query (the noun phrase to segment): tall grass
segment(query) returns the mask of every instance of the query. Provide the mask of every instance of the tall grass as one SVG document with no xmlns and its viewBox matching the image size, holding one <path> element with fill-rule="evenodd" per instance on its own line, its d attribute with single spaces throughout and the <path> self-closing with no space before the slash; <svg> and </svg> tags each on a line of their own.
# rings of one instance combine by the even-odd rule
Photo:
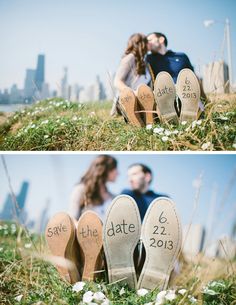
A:
<svg viewBox="0 0 236 305">
<path fill-rule="evenodd" d="M 236 96 L 232 100 L 217 100 L 207 104 L 205 113 L 202 119 L 189 123 L 184 122 L 178 125 L 161 124 L 157 121 L 152 127 L 144 128 L 135 127 L 125 123 L 123 118 L 111 118 L 109 114 L 111 106 L 111 102 L 92 103 L 82 104 L 74 103 L 60 99 L 52 99 L 39 102 L 32 106 L 13 114 L 0 124 L 0 150 L 65 150 L 76 150 L 83 151 L 87 150 L 96 151 L 102 150 L 123 151 L 132 150 L 147 151 L 172 150 L 176 151 L 183 150 L 201 150 L 205 151 L 222 150 L 236 150 Z"/>
</svg>

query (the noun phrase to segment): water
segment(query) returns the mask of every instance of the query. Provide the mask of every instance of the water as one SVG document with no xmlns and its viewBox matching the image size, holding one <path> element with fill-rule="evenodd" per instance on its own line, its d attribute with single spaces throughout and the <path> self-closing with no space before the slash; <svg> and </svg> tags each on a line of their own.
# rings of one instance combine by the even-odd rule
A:
<svg viewBox="0 0 236 305">
<path fill-rule="evenodd" d="M 25 104 L 0 104 L 0 112 L 14 112 L 18 110 L 22 109 L 28 105 Z"/>
</svg>

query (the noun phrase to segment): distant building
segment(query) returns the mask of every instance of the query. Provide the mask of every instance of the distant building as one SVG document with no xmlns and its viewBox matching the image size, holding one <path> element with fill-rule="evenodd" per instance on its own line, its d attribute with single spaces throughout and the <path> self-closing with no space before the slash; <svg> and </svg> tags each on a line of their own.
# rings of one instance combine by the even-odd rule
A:
<svg viewBox="0 0 236 305">
<path fill-rule="evenodd" d="M 50 97 L 50 92 L 49 85 L 48 83 L 44 83 L 42 84 L 41 95 L 41 99 L 45 99 Z"/>
<path fill-rule="evenodd" d="M 183 242 L 184 240 L 183 249 L 183 253 L 187 256 L 194 256 L 201 252 L 203 249 L 204 242 L 205 236 L 205 229 L 199 224 L 192 224 L 190 225 L 186 225 L 183 230 Z"/>
<path fill-rule="evenodd" d="M 0 213 L 0 220 L 11 220 L 15 218 L 19 219 L 20 222 L 24 222 L 27 217 L 27 215 L 25 209 L 25 204 L 27 196 L 29 186 L 29 182 L 25 181 L 24 181 L 21 186 L 20 193 L 16 196 L 17 206 L 15 204 L 11 195 L 9 193 L 3 205 L 3 209 Z"/>
<path fill-rule="evenodd" d="M 24 95 L 25 99 L 30 100 L 32 100 L 32 96 L 33 96 L 35 89 L 35 70 L 31 69 L 27 69 L 26 71 L 26 75 L 24 85 Z"/>
<path fill-rule="evenodd" d="M 215 61 L 204 66 L 203 73 L 203 87 L 205 92 L 208 93 L 216 93 L 220 94 L 229 92 L 229 76 L 228 67 L 224 61 Z"/>
<path fill-rule="evenodd" d="M 62 98 L 67 99 L 69 98 L 69 93 L 68 78 L 68 68 L 66 67 L 64 67 L 64 74 L 61 80 L 61 84 L 60 91 L 61 89 L 60 95 Z"/>
<path fill-rule="evenodd" d="M 94 83 L 80 91 L 79 97 L 79 101 L 82 102 L 89 102 L 102 101 L 106 99 L 106 95 L 103 83 L 100 80 L 99 76 L 96 76 L 96 79 Z"/>
<path fill-rule="evenodd" d="M 43 83 L 44 83 L 45 79 L 45 55 L 39 54 L 38 56 L 36 72 L 35 73 L 35 84 L 37 88 L 37 90 L 41 92 Z"/>
</svg>

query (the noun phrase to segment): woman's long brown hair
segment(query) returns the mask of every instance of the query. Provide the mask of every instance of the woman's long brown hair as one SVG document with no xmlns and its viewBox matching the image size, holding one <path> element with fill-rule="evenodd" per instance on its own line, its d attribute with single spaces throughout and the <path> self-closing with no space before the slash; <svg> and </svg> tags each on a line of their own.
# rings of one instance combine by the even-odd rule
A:
<svg viewBox="0 0 236 305">
<path fill-rule="evenodd" d="M 131 36 L 128 41 L 127 47 L 125 51 L 125 55 L 127 55 L 131 53 L 134 54 L 135 58 L 136 66 L 136 71 L 138 75 L 142 75 L 145 74 L 145 66 L 144 57 L 147 52 L 147 39 L 145 35 L 138 33 L 136 33 Z"/>
<path fill-rule="evenodd" d="M 116 159 L 111 156 L 107 155 L 100 155 L 96 157 L 85 174 L 80 181 L 84 186 L 84 195 L 81 200 L 80 205 L 82 208 L 88 204 L 95 205 L 100 205 L 103 201 L 101 191 L 101 187 L 107 191 L 106 184 L 109 172 L 116 168 L 117 168 L 117 163 Z"/>
</svg>

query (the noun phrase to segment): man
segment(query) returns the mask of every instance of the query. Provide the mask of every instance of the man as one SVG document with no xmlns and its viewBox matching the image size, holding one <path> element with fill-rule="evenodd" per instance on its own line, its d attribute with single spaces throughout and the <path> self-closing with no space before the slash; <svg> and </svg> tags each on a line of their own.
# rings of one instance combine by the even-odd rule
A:
<svg viewBox="0 0 236 305">
<path fill-rule="evenodd" d="M 185 53 L 175 52 L 167 49 L 168 42 L 167 37 L 163 34 L 158 32 L 154 32 L 147 36 L 148 44 L 148 49 L 152 52 L 147 55 L 147 61 L 150 65 L 152 69 L 155 79 L 159 72 L 164 71 L 168 72 L 172 77 L 176 84 L 178 74 L 182 69 L 187 68 L 194 71 L 193 67 L 188 57 Z"/>
<path fill-rule="evenodd" d="M 151 183 L 153 178 L 151 169 L 145 165 L 140 163 L 136 163 L 132 165 L 131 165 L 128 170 L 128 178 L 130 185 L 131 189 L 124 189 L 121 193 L 121 194 L 125 194 L 130 196 L 134 198 L 138 206 L 140 212 L 141 220 L 142 222 L 148 208 L 150 204 L 155 198 L 162 197 L 169 197 L 163 194 L 157 193 L 149 189 Z"/>
<path fill-rule="evenodd" d="M 178 75 L 181 70 L 186 68 L 192 70 L 194 73 L 194 69 L 188 57 L 185 53 L 179 52 L 175 52 L 167 49 L 168 43 L 167 37 L 163 33 L 157 32 L 153 32 L 147 36 L 148 44 L 148 48 L 150 52 L 147 56 L 146 60 L 150 64 L 153 80 L 153 84 L 156 77 L 160 72 L 164 71 L 169 73 L 173 79 L 176 84 Z M 204 100 L 206 100 L 206 96 L 202 86 L 202 82 L 198 80 L 200 85 L 201 97 Z M 178 98 L 178 107 L 175 106 L 178 116 L 180 115 L 181 107 L 180 102 Z M 199 107 L 202 112 L 204 107 L 201 101 L 199 101 Z"/>
</svg>

